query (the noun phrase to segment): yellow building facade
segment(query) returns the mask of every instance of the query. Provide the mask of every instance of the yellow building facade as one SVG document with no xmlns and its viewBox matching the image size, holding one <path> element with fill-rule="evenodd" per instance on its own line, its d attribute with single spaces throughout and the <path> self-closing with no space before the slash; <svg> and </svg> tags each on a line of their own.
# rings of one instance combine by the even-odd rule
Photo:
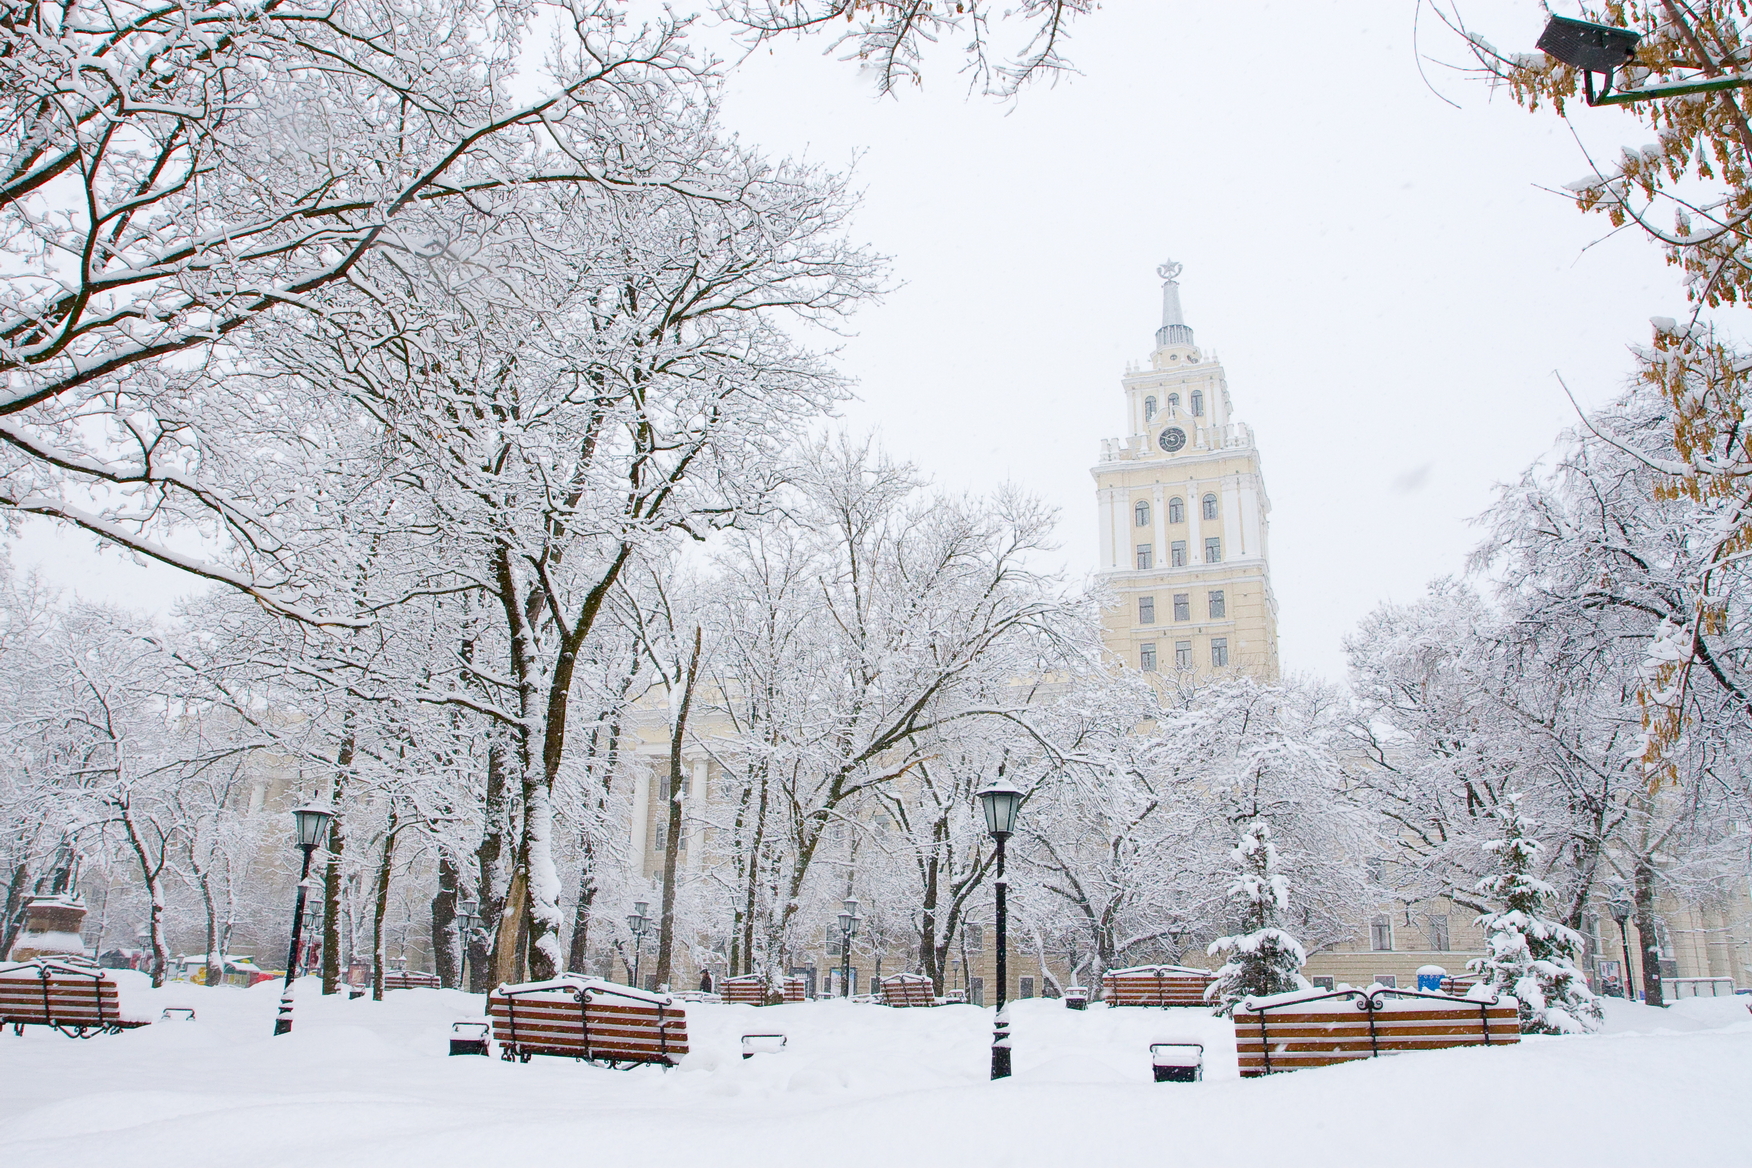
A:
<svg viewBox="0 0 1752 1168">
<path fill-rule="evenodd" d="M 1178 263 L 1158 267 L 1163 283 L 1163 317 L 1148 364 L 1129 366 L 1121 380 L 1129 436 L 1103 441 L 1100 461 L 1092 470 L 1097 490 L 1101 579 L 1114 601 L 1103 613 L 1104 642 L 1110 653 L 1130 667 L 1191 683 L 1238 672 L 1270 683 L 1279 675 L 1276 603 L 1270 586 L 1268 526 L 1270 508 L 1252 432 L 1236 419 L 1222 364 L 1199 349 L 1181 311 Z"/>
</svg>

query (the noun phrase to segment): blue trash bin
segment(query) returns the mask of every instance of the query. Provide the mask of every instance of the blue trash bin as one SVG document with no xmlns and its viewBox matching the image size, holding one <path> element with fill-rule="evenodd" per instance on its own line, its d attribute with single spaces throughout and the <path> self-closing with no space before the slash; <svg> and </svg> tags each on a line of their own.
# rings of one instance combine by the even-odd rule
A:
<svg viewBox="0 0 1752 1168">
<path fill-rule="evenodd" d="M 1416 971 L 1417 989 L 1421 992 L 1441 992 L 1442 982 L 1448 975 L 1447 971 L 1442 967 L 1433 964 L 1422 966 Z"/>
</svg>

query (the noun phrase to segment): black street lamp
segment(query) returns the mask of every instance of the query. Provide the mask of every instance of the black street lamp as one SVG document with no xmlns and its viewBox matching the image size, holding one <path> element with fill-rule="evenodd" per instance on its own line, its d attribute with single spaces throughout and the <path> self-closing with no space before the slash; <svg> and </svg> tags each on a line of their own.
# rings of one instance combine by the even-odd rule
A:
<svg viewBox="0 0 1752 1168">
<path fill-rule="evenodd" d="M 642 988 L 639 983 L 639 975 L 642 941 L 644 936 L 649 933 L 652 922 L 647 913 L 649 902 L 634 902 L 634 912 L 626 918 L 627 925 L 635 940 L 635 955 L 632 970 L 632 980 L 635 988 Z"/>
<path fill-rule="evenodd" d="M 473 931 L 479 925 L 481 918 L 478 913 L 478 901 L 470 899 L 459 901 L 457 919 L 461 942 L 460 963 L 458 977 L 463 989 L 467 992 L 469 985 L 467 976 L 468 970 L 468 955 Z"/>
<path fill-rule="evenodd" d="M 1615 70 L 1632 64 L 1642 34 L 1633 30 L 1553 15 L 1535 45 L 1540 51 L 1583 73 L 1585 99 L 1588 105 L 1622 105 L 1644 100 L 1744 88 L 1752 84 L 1744 73 L 1716 71 L 1716 75 L 1662 82 L 1611 93 Z M 1605 82 L 1597 95 L 1594 89 L 1594 73 L 1602 74 Z"/>
<path fill-rule="evenodd" d="M 1005 874 L 1005 844 L 1014 829 L 1022 793 L 1011 785 L 1000 780 L 996 780 L 977 792 L 989 835 L 996 841 L 996 973 L 997 989 L 991 1076 L 994 1080 L 1011 1075 L 1011 1058 L 1007 996 L 1007 880 Z"/>
<path fill-rule="evenodd" d="M 309 885 L 309 878 L 313 852 L 324 843 L 333 811 L 315 802 L 294 809 L 296 841 L 304 853 L 294 912 L 284 989 L 274 1030 L 275 1036 L 287 1033 L 292 1029 L 292 986 L 298 972 L 301 933 Z"/>
<path fill-rule="evenodd" d="M 855 897 L 848 896 L 843 902 L 843 911 L 837 916 L 841 933 L 842 965 L 841 963 L 842 997 L 851 997 L 850 970 L 852 940 L 856 935 L 861 919 L 857 914 L 858 902 Z"/>
<path fill-rule="evenodd" d="M 1631 963 L 1631 951 L 1628 944 L 1627 923 L 1632 911 L 1632 905 L 1626 889 L 1621 885 L 1615 885 L 1611 889 L 1608 910 L 1620 929 L 1624 963 L 1624 983 L 1626 998 L 1632 1001 L 1637 1000 L 1636 985 L 1633 975 L 1633 967 Z"/>
</svg>

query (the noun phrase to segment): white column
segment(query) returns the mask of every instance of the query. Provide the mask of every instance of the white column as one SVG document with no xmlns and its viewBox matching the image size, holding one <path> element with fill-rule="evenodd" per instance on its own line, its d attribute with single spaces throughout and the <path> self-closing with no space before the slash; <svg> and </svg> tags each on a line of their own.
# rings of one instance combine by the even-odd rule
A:
<svg viewBox="0 0 1752 1168">
<path fill-rule="evenodd" d="M 1195 479 L 1189 478 L 1187 482 L 1187 502 L 1189 521 L 1188 544 L 1188 565 L 1203 564 L 1203 519 L 1202 494 Z"/>
<path fill-rule="evenodd" d="M 1158 483 L 1152 489 L 1153 523 L 1151 529 L 1153 544 L 1153 562 L 1157 571 L 1166 566 L 1168 553 L 1168 525 L 1165 502 L 1167 493 L 1162 485 Z"/>
<path fill-rule="evenodd" d="M 654 774 L 639 774 L 634 784 L 630 838 L 632 855 L 637 858 L 638 873 L 641 879 L 644 873 L 647 844 L 647 829 L 650 807 L 651 785 L 655 778 Z"/>
<path fill-rule="evenodd" d="M 690 787 L 688 797 L 687 811 L 693 825 L 689 832 L 688 853 L 688 869 L 695 870 L 701 867 L 705 833 L 705 801 L 707 789 L 708 760 L 703 757 L 693 761 Z"/>
<path fill-rule="evenodd" d="M 1223 532 L 1225 559 L 1234 559 L 1255 553 L 1254 544 L 1246 537 L 1245 518 L 1242 500 L 1244 490 L 1237 481 L 1239 476 L 1231 475 L 1226 477 L 1221 492 L 1221 516 Z"/>
<path fill-rule="evenodd" d="M 1113 490 L 1102 488 L 1097 490 L 1098 514 L 1098 533 L 1100 545 L 1099 561 L 1106 569 L 1115 566 L 1113 518 Z"/>
</svg>

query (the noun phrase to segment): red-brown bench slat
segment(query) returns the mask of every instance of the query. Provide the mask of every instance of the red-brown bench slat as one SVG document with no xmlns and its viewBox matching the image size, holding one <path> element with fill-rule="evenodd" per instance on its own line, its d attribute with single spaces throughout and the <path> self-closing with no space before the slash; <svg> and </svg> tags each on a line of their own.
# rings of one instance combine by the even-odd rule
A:
<svg viewBox="0 0 1752 1168">
<path fill-rule="evenodd" d="M 652 994 L 595 979 L 565 978 L 553 982 L 501 987 L 489 996 L 488 1013 L 504 1058 L 526 1060 L 536 1053 L 598 1061 L 673 1064 L 688 1052 L 685 1008 L 665 995 Z"/>
<path fill-rule="evenodd" d="M 1402 1052 L 1516 1043 L 1520 1040 L 1517 1003 L 1507 997 L 1494 1002 L 1387 992 L 1367 995 L 1377 1006 L 1372 1011 L 1358 1008 L 1367 991 L 1344 991 L 1303 1000 L 1294 998 L 1258 1010 L 1238 1005 L 1233 1014 L 1239 1067 L 1243 1077 L 1322 1066 Z"/>
</svg>

